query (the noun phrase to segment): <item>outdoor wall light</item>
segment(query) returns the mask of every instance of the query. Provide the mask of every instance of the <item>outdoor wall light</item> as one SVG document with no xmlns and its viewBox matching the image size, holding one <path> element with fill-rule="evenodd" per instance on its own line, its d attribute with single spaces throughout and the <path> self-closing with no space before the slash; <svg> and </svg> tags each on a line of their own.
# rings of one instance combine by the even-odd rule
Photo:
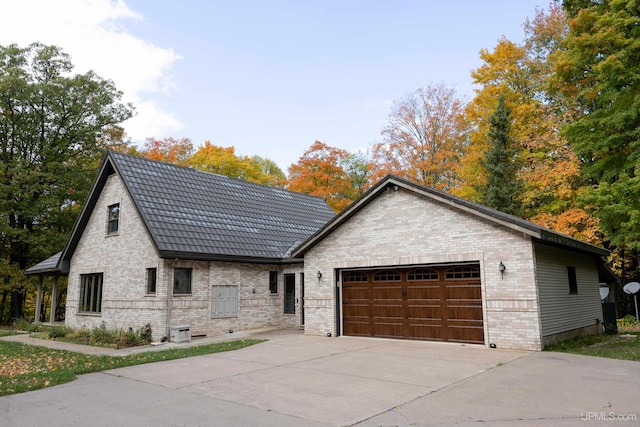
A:
<svg viewBox="0 0 640 427">
<path fill-rule="evenodd" d="M 317 273 L 317 278 L 320 279 L 321 279 L 322 275 L 321 271 L 318 270 Z"/>
<path fill-rule="evenodd" d="M 500 261 L 499 265 L 499 269 L 501 276 L 502 279 L 504 279 L 504 274 L 506 270 L 506 266 L 504 265 L 502 261 Z"/>
</svg>

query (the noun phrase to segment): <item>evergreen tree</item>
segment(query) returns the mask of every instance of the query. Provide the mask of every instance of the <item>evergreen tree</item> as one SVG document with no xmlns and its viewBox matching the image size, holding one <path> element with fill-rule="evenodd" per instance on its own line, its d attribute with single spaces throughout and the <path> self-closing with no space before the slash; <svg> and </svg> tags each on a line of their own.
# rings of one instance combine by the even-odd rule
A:
<svg viewBox="0 0 640 427">
<path fill-rule="evenodd" d="M 490 118 L 489 140 L 491 145 L 481 163 L 486 172 L 487 179 L 485 184 L 478 189 L 481 196 L 481 203 L 485 205 L 513 215 L 520 215 L 522 210 L 522 203 L 518 200 L 523 186 L 521 181 L 518 177 L 517 150 L 512 146 L 510 134 L 511 124 L 511 111 L 505 104 L 504 96 L 500 96 L 497 107 Z"/>
</svg>

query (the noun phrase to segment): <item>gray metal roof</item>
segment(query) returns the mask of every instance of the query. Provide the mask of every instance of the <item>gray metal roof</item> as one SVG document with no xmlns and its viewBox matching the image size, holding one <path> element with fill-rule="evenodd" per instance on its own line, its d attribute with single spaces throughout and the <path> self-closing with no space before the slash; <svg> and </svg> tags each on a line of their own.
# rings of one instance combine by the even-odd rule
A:
<svg viewBox="0 0 640 427">
<path fill-rule="evenodd" d="M 110 152 L 108 157 L 125 184 L 161 255 L 165 257 L 191 257 L 207 259 L 222 257 L 259 258 L 288 258 L 291 248 L 313 234 L 336 214 L 321 198 L 256 184 L 237 179 L 114 152 Z"/>
<path fill-rule="evenodd" d="M 60 272 L 58 265 L 62 252 L 59 252 L 31 267 L 25 270 L 25 274 L 30 275 L 42 274 L 46 275 L 48 273 L 56 273 Z"/>
<path fill-rule="evenodd" d="M 169 258 L 275 263 L 293 261 L 290 257 L 291 250 L 314 233 L 336 214 L 321 198 L 261 185 L 193 169 L 110 151 L 105 158 L 85 204 L 63 252 L 60 267 L 62 271 L 68 271 L 69 262 L 109 175 L 116 173 L 125 185 L 160 257 Z"/>
<path fill-rule="evenodd" d="M 388 175 L 332 220 L 328 222 L 325 226 L 295 249 L 291 255 L 300 257 L 333 230 L 356 213 L 383 191 L 391 187 L 401 187 L 477 216 L 487 220 L 524 233 L 536 240 L 547 244 L 559 246 L 598 256 L 608 255 L 609 251 L 599 247 L 540 226 L 534 223 L 483 205 L 477 204 L 432 188 L 421 185 L 393 175 Z"/>
</svg>

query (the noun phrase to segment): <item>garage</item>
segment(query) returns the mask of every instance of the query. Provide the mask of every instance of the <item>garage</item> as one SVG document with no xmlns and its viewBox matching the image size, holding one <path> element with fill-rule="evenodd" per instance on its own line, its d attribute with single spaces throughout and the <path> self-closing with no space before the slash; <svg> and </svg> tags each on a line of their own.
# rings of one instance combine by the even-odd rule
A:
<svg viewBox="0 0 640 427">
<path fill-rule="evenodd" d="M 341 270 L 342 296 L 342 335 L 404 339 L 442 341 L 483 344 L 484 338 L 480 269 L 478 264 L 431 266 L 369 270 Z"/>
</svg>

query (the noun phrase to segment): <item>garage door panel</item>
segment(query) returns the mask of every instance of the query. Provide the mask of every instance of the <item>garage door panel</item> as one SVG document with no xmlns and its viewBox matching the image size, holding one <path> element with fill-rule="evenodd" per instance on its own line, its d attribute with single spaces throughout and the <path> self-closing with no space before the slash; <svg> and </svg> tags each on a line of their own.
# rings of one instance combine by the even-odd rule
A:
<svg viewBox="0 0 640 427">
<path fill-rule="evenodd" d="M 352 275 L 357 272 L 359 283 L 344 283 L 342 292 L 343 300 L 343 334 L 349 335 L 477 343 L 484 343 L 484 338 L 481 283 L 478 278 L 480 266 L 474 265 L 387 270 L 382 272 L 361 270 L 356 272 L 346 272 Z"/>
</svg>

